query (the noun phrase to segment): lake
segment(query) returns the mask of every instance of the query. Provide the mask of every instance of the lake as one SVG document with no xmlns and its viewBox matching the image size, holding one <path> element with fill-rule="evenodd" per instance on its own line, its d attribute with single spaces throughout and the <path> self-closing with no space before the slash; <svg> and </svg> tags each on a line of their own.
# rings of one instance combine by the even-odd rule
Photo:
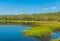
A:
<svg viewBox="0 0 60 41">
<path fill-rule="evenodd" d="M 37 41 L 37 39 L 29 37 L 25 37 L 23 34 L 23 30 L 26 30 L 30 28 L 30 26 L 26 26 L 16 25 L 0 25 L 0 41 Z M 56 33 L 51 37 L 54 39 L 60 37 L 60 33 Z"/>
<path fill-rule="evenodd" d="M 0 41 L 36 41 L 38 40 L 34 38 L 26 37 L 24 36 L 22 31 L 30 28 L 30 26 L 26 26 L 14 25 L 0 25 Z"/>
</svg>

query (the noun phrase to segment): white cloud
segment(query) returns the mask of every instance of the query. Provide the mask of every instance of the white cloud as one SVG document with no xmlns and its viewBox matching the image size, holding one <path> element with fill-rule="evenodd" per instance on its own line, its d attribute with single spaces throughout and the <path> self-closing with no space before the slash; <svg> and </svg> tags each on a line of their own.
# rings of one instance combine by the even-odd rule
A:
<svg viewBox="0 0 60 41">
<path fill-rule="evenodd" d="M 44 10 L 48 10 L 48 8 L 44 8 Z"/>
<path fill-rule="evenodd" d="M 58 8 L 56 7 L 51 7 L 52 10 L 56 10 Z"/>
</svg>

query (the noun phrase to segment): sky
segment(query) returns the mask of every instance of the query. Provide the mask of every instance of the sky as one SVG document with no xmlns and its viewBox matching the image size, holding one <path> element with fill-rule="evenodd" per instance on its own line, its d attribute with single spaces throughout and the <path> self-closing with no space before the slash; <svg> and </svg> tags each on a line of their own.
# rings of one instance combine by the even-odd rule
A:
<svg viewBox="0 0 60 41">
<path fill-rule="evenodd" d="M 9 15 L 14 14 L 12 15 L 17 14 L 28 14 L 41 13 L 53 12 L 57 12 L 60 11 L 60 0 L 0 0 L 0 15 L 7 15 L 5 14 Z"/>
</svg>

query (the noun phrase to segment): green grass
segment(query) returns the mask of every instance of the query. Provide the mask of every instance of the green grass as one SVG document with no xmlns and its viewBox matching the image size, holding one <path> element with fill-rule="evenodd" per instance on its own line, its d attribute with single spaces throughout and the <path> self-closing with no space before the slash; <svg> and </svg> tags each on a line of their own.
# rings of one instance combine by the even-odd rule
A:
<svg viewBox="0 0 60 41">
<path fill-rule="evenodd" d="M 53 39 L 50 41 L 60 41 L 60 38 L 56 38 L 58 39 Z"/>
<path fill-rule="evenodd" d="M 41 41 L 45 41 L 45 40 L 48 41 L 49 38 L 51 41 L 53 40 L 51 40 L 51 36 L 53 33 L 60 31 L 60 22 L 57 22 L 57 21 L 50 21 L 49 23 L 48 21 L 39 21 L 38 23 L 35 22 L 35 25 L 30 28 L 29 30 L 25 30 L 23 32 L 25 36 L 34 37 L 40 39 L 39 41 L 41 40 Z M 38 24 L 36 25 L 36 24 Z M 39 26 L 38 26 L 39 25 Z M 47 40 L 46 39 L 47 39 Z"/>
</svg>

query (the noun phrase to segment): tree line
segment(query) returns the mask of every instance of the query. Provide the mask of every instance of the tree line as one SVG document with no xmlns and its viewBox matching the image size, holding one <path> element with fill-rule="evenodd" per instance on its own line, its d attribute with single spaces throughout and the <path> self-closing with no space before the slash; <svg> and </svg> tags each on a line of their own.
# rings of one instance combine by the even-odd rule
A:
<svg viewBox="0 0 60 41">
<path fill-rule="evenodd" d="M 0 20 L 17 20 L 30 21 L 60 21 L 60 12 L 55 12 L 53 13 L 44 13 L 40 14 L 42 13 L 38 14 L 39 13 L 35 14 L 27 14 L 15 15 L 0 15 Z"/>
</svg>

